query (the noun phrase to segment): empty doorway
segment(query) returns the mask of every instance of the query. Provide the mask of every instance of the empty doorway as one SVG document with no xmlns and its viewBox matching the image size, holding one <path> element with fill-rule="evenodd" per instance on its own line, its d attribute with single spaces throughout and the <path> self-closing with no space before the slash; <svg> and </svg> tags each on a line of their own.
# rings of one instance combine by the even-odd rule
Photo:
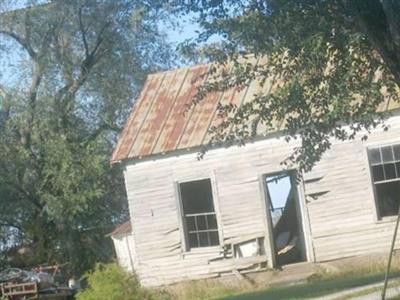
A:
<svg viewBox="0 0 400 300">
<path fill-rule="evenodd" d="M 278 266 L 305 261 L 307 258 L 300 206 L 299 197 L 295 172 L 282 172 L 264 176 L 265 192 L 265 197 L 267 212 L 269 214 L 270 224 L 272 231 L 273 248 L 275 256 L 275 260 Z"/>
</svg>

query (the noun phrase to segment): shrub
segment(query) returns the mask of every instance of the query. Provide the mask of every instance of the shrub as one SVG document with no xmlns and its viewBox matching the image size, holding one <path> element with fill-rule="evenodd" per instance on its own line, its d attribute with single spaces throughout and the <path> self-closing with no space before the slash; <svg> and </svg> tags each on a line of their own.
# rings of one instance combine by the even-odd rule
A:
<svg viewBox="0 0 400 300">
<path fill-rule="evenodd" d="M 147 289 L 140 286 L 140 284 L 136 276 L 126 272 L 116 264 L 112 263 L 113 264 L 97 264 L 94 270 L 85 275 L 88 284 L 88 288 L 78 293 L 76 297 L 77 300 L 169 300 L 171 299 L 167 293 L 160 291 Z"/>
</svg>

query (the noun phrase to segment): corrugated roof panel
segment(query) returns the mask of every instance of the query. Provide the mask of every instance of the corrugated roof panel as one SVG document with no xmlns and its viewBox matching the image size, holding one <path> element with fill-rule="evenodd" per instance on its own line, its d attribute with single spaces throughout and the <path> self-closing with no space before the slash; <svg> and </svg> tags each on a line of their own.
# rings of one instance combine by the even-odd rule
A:
<svg viewBox="0 0 400 300">
<path fill-rule="evenodd" d="M 208 69 L 208 65 L 202 65 L 195 67 L 190 70 L 178 96 L 173 109 L 165 125 L 163 133 L 160 137 L 158 142 L 153 152 L 168 152 L 180 147 L 178 145 L 180 138 L 184 133 L 187 123 L 195 117 L 193 114 L 193 109 L 188 111 L 187 108 L 196 94 L 199 88 L 204 81 L 204 76 Z"/>
<path fill-rule="evenodd" d="M 265 96 L 269 95 L 272 91 L 274 91 L 277 85 L 276 79 L 272 78 L 268 78 L 264 83 L 263 87 L 259 84 L 256 91 L 250 92 L 248 94 L 249 97 L 245 101 L 245 103 L 252 100 L 255 96 L 259 96 L 261 95 Z M 257 130 L 257 135 L 265 135 L 266 133 L 273 132 L 279 130 L 280 130 L 282 122 L 283 121 L 277 120 L 276 119 L 273 123 L 273 128 L 272 128 L 268 126 L 263 123 L 258 123 Z M 253 116 L 249 122 L 254 122 L 256 116 Z M 252 98 L 250 98 L 251 94 Z"/>
<path fill-rule="evenodd" d="M 247 88 L 243 88 L 241 89 L 237 87 L 234 87 L 224 92 L 224 93 L 220 102 L 221 105 L 228 105 L 230 104 L 239 106 L 242 102 L 247 90 Z M 217 127 L 223 122 L 224 118 L 220 116 L 216 111 L 213 115 L 213 118 L 210 123 L 208 127 L 210 129 L 214 127 Z M 212 137 L 212 133 L 210 133 L 207 129 L 207 131 L 202 140 L 200 141 L 194 141 L 200 145 L 209 143 Z M 229 129 L 225 129 L 227 134 Z"/>
<path fill-rule="evenodd" d="M 156 74 L 154 75 L 149 75 L 140 94 L 138 99 L 136 100 L 128 120 L 125 125 L 121 135 L 118 142 L 117 146 L 114 150 L 111 161 L 118 161 L 127 158 L 130 150 L 137 137 L 139 131 L 147 116 L 149 110 L 153 102 L 156 98 L 157 92 L 161 85 L 165 74 Z"/>
<path fill-rule="evenodd" d="M 245 96 L 243 100 L 242 105 L 245 105 L 252 102 L 255 98 L 256 95 L 260 94 L 261 91 L 266 89 L 265 86 L 263 88 L 260 84 L 259 81 L 255 80 L 251 82 L 248 88 Z M 254 122 L 257 117 L 256 115 L 252 115 L 246 123 L 247 126 L 249 126 L 248 129 L 250 131 L 252 130 L 251 126 L 252 126 Z"/>
<path fill-rule="evenodd" d="M 255 94 L 268 94 L 283 84 L 281 78 L 271 78 L 266 81 L 264 87 L 255 81 L 243 89 L 232 88 L 224 92 L 211 92 L 198 104 L 186 111 L 187 105 L 191 103 L 200 86 L 205 80 L 205 74 L 208 69 L 207 65 L 201 65 L 183 69 L 165 72 L 149 76 L 125 126 L 111 160 L 113 162 L 126 159 L 165 153 L 177 150 L 197 147 L 209 143 L 212 135 L 209 131 L 212 127 L 220 125 L 223 120 L 218 114 L 218 104 L 239 106 L 252 100 Z M 400 109 L 400 104 L 389 98 L 379 106 L 378 111 Z M 268 132 L 281 130 L 284 122 L 277 120 L 273 129 L 261 125 L 257 133 L 262 134 Z M 264 64 L 265 60 L 258 60 L 258 66 Z M 249 59 L 253 65 L 257 61 L 253 58 Z M 228 133 L 233 127 L 228 127 L 225 132 Z M 228 65 L 223 70 L 227 70 L 232 67 Z"/>
<path fill-rule="evenodd" d="M 165 77 L 161 86 L 157 93 L 156 100 L 150 109 L 145 123 L 141 129 L 129 154 L 129 157 L 137 157 L 151 154 L 151 149 L 162 129 L 162 126 L 175 99 L 174 91 L 177 91 L 177 82 L 178 80 L 180 85 L 185 73 L 181 70 L 173 72 L 173 71 L 165 73 Z"/>
<path fill-rule="evenodd" d="M 202 101 L 200 105 L 196 105 L 196 106 L 192 108 L 192 115 L 186 127 L 185 131 L 180 140 L 178 147 L 182 149 L 188 148 L 199 145 L 209 128 L 210 123 L 218 106 L 219 100 L 223 94 L 222 92 L 212 92 L 207 95 Z"/>
<path fill-rule="evenodd" d="M 182 149 L 187 149 L 201 145 L 204 138 L 210 128 L 210 124 L 216 113 L 217 113 L 218 105 L 223 98 L 224 92 L 211 92 L 202 99 L 200 103 L 192 108 L 192 115 L 188 123 L 184 133 L 181 138 L 179 142 L 178 147 Z M 218 71 L 221 73 L 227 73 L 231 70 L 232 66 L 231 64 L 225 66 Z M 209 82 L 212 83 L 215 79 L 216 74 L 210 76 L 212 77 L 205 79 Z"/>
<path fill-rule="evenodd" d="M 225 92 L 220 102 L 221 105 L 228 105 L 230 104 L 234 106 L 240 107 L 243 103 L 248 94 L 249 88 L 252 83 L 249 86 L 241 88 L 235 87 L 226 91 Z M 223 118 L 216 113 L 215 113 L 212 120 L 208 127 L 210 128 L 217 127 L 223 122 Z M 211 139 L 213 134 L 208 130 L 205 135 L 200 144 L 208 144 Z M 256 66 L 259 60 L 253 56 L 244 60 L 244 62 L 249 64 L 253 66 Z M 223 133 L 228 134 L 232 128 L 231 126 L 225 129 Z"/>
</svg>

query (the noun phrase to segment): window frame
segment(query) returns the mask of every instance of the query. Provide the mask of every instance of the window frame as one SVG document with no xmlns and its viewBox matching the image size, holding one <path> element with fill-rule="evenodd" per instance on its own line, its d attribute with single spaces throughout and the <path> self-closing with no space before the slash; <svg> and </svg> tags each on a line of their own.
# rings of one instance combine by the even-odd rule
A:
<svg viewBox="0 0 400 300">
<path fill-rule="evenodd" d="M 379 180 L 378 183 L 375 182 L 374 178 L 373 169 L 372 167 L 377 165 L 371 163 L 370 155 L 370 151 L 376 149 L 380 149 L 381 158 L 382 160 L 382 154 L 381 149 L 387 147 L 400 146 L 400 140 L 394 140 L 384 143 L 380 142 L 374 143 L 366 147 L 366 159 L 369 171 L 368 175 L 369 175 L 372 188 L 373 196 L 375 207 L 376 215 L 375 213 L 376 222 L 390 222 L 394 221 L 397 217 L 397 211 L 394 215 L 386 216 L 382 216 L 379 205 L 379 201 L 377 193 L 376 184 L 382 184 L 398 181 L 400 184 L 400 177 L 396 179 Z M 395 159 L 395 155 L 393 151 L 393 156 Z M 384 165 L 383 160 L 381 165 Z M 398 175 L 400 176 L 400 171 Z"/>
<path fill-rule="evenodd" d="M 181 242 L 181 249 L 183 253 L 203 252 L 207 252 L 213 249 L 220 249 L 222 244 L 223 239 L 222 230 L 222 223 L 220 217 L 219 203 L 216 190 L 216 182 L 214 176 L 206 176 L 196 177 L 180 180 L 174 180 L 175 198 L 177 202 L 179 224 L 180 228 Z M 209 180 L 210 182 L 211 191 L 212 199 L 214 207 L 214 213 L 216 218 L 218 238 L 218 244 L 216 245 L 200 247 L 190 247 L 189 242 L 189 233 L 188 228 L 186 222 L 186 218 L 185 213 L 183 207 L 183 203 L 181 195 L 180 185 L 184 183 L 196 182 L 197 181 L 201 181 L 204 180 Z"/>
</svg>

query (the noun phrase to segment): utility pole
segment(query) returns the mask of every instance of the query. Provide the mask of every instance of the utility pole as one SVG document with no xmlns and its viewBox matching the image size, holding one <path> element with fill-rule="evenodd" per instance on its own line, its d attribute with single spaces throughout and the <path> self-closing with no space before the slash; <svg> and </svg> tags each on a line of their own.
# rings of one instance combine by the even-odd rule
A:
<svg viewBox="0 0 400 300">
<path fill-rule="evenodd" d="M 385 300 L 387 287 L 391 264 L 394 250 L 397 235 L 400 219 L 400 202 L 399 204 L 398 213 L 395 227 L 392 241 L 389 256 L 388 263 L 387 265 L 385 277 L 384 284 L 382 292 L 382 300 Z"/>
</svg>

